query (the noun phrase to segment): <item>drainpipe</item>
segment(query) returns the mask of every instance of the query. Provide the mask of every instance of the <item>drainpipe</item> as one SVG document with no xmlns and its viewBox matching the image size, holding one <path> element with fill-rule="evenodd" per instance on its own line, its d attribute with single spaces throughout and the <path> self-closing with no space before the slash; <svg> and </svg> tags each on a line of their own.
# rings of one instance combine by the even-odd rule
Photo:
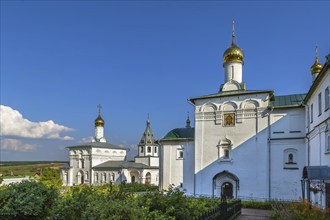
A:
<svg viewBox="0 0 330 220">
<path fill-rule="evenodd" d="M 271 139 L 271 131 L 270 116 L 274 108 L 272 106 L 269 110 L 268 115 L 268 139 L 267 143 L 268 151 L 268 198 L 270 201 L 271 197 Z"/>
</svg>

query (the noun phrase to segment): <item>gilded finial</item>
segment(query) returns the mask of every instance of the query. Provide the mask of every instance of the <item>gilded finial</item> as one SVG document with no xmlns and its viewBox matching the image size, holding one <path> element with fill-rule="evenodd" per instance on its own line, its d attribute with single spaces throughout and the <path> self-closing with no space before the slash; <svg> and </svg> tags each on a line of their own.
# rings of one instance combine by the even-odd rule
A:
<svg viewBox="0 0 330 220">
<path fill-rule="evenodd" d="M 102 128 L 104 125 L 104 121 L 101 116 L 101 110 L 102 106 L 100 104 L 97 106 L 98 110 L 98 116 L 95 121 L 95 127 L 101 126 Z"/>
<path fill-rule="evenodd" d="M 315 61 L 313 65 L 312 65 L 310 69 L 312 74 L 317 73 L 319 73 L 321 71 L 322 67 L 323 66 L 319 63 L 318 56 L 318 47 L 316 44 L 315 51 Z"/>
<path fill-rule="evenodd" d="M 235 25 L 234 27 L 235 24 L 233 19 L 232 24 L 232 44 L 236 44 L 234 43 L 235 33 Z"/>
<path fill-rule="evenodd" d="M 149 115 L 149 113 L 147 113 L 147 124 L 150 124 Z"/>
<path fill-rule="evenodd" d="M 98 111 L 99 116 L 100 115 L 102 106 L 99 104 L 97 105 Z"/>
</svg>

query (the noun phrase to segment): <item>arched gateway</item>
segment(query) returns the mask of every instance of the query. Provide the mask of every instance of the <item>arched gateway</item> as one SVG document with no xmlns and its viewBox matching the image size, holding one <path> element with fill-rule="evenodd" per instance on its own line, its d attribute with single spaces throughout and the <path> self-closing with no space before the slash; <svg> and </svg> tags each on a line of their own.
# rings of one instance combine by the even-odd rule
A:
<svg viewBox="0 0 330 220">
<path fill-rule="evenodd" d="M 225 170 L 217 174 L 213 177 L 213 197 L 219 197 L 224 196 L 227 198 L 237 198 L 237 193 L 239 189 L 239 180 L 237 176 Z"/>
</svg>

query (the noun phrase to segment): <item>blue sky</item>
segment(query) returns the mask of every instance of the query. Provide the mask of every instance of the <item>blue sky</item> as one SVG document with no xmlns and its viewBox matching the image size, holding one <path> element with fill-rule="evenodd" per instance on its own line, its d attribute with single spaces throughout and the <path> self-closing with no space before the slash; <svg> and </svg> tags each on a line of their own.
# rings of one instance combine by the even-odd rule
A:
<svg viewBox="0 0 330 220">
<path fill-rule="evenodd" d="M 243 68 L 243 79 L 250 90 L 273 89 L 276 95 L 283 95 L 307 92 L 311 84 L 311 75 L 309 70 L 314 61 L 315 53 L 315 44 L 319 44 L 319 57 L 322 64 L 329 53 L 330 1 L 29 1 L 1 1 L 1 149 L 0 160 L 68 160 L 68 155 L 64 147 L 82 143 L 94 135 L 94 121 L 97 116 L 97 104 L 102 104 L 102 115 L 105 121 L 105 136 L 109 142 L 133 148 L 138 142 L 145 128 L 147 115 L 149 112 L 152 129 L 156 138 L 160 138 L 173 128 L 185 126 L 187 111 L 193 112 L 193 107 L 187 102 L 188 98 L 209 94 L 217 92 L 224 79 L 222 64 L 222 55 L 231 43 L 232 20 L 235 19 L 236 42 L 245 52 L 245 62 Z"/>
</svg>

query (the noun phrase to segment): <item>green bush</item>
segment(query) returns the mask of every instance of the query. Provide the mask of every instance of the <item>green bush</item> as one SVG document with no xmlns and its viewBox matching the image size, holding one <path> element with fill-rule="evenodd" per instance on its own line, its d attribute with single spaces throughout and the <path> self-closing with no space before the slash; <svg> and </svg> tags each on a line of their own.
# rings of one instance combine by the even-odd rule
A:
<svg viewBox="0 0 330 220">
<path fill-rule="evenodd" d="M 44 219 L 49 216 L 53 206 L 54 205 L 58 195 L 58 191 L 54 188 L 48 187 L 41 183 L 28 181 L 24 181 L 19 184 L 11 184 L 7 187 L 0 189 L 0 219 Z"/>
<path fill-rule="evenodd" d="M 258 209 L 271 210 L 272 208 L 273 201 L 242 201 L 241 203 L 243 208 L 249 208 Z"/>
</svg>

